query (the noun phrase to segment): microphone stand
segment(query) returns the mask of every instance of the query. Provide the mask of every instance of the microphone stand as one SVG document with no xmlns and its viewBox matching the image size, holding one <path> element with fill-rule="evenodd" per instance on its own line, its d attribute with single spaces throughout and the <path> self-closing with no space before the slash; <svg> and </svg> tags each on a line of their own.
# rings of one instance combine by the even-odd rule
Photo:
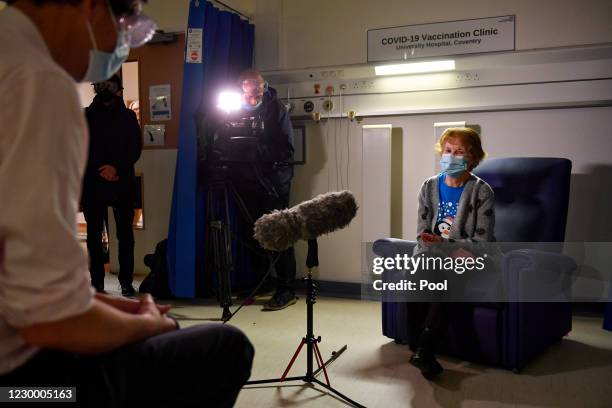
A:
<svg viewBox="0 0 612 408">
<path fill-rule="evenodd" d="M 326 368 L 329 364 L 337 359 L 343 352 L 347 350 L 347 345 L 344 345 L 339 351 L 333 352 L 331 357 L 324 363 L 318 345 L 321 340 L 321 336 L 315 337 L 314 332 L 314 309 L 313 307 L 316 302 L 316 295 L 318 287 L 317 283 L 312 278 L 312 269 L 319 266 L 318 253 L 318 244 L 316 239 L 310 239 L 308 242 L 308 252 L 306 262 L 308 269 L 307 278 L 303 278 L 306 283 L 307 292 L 306 296 L 307 312 L 307 329 L 306 336 L 302 338 L 294 354 L 284 372 L 280 378 L 249 381 L 245 385 L 251 385 L 277 383 L 282 383 L 286 381 L 303 381 L 312 385 L 318 385 L 335 394 L 346 402 L 357 408 L 365 408 L 364 406 L 356 402 L 332 387 L 329 378 Z M 305 344 L 307 353 L 307 365 L 305 375 L 294 377 L 286 377 Z M 325 383 L 315 378 L 322 370 L 325 377 Z M 318 366 L 318 370 L 313 370 L 313 357 L 316 361 Z"/>
</svg>

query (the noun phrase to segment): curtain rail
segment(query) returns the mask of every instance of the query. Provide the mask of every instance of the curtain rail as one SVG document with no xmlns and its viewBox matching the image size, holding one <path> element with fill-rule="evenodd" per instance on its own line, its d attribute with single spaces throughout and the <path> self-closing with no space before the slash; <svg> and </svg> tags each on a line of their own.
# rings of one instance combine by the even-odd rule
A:
<svg viewBox="0 0 612 408">
<path fill-rule="evenodd" d="M 216 3 L 229 10 L 241 16 L 249 21 L 251 21 L 253 18 L 250 16 L 245 14 L 234 8 L 219 0 L 210 0 L 215 3 Z"/>
</svg>

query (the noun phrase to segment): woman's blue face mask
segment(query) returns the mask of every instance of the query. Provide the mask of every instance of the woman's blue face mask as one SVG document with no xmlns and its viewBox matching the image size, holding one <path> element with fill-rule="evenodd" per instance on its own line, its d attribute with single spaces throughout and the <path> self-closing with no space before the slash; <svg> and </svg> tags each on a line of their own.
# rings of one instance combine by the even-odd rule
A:
<svg viewBox="0 0 612 408">
<path fill-rule="evenodd" d="M 441 173 L 447 175 L 451 177 L 456 177 L 460 176 L 463 172 L 467 170 L 468 163 L 464 156 L 456 156 L 449 154 L 443 154 L 440 163 L 441 169 Z"/>
</svg>

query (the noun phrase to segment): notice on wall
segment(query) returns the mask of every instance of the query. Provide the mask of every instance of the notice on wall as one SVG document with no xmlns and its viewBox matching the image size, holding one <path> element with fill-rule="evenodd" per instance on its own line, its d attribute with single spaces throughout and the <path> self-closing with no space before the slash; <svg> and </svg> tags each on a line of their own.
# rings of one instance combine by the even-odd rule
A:
<svg viewBox="0 0 612 408">
<path fill-rule="evenodd" d="M 186 63 L 202 63 L 202 51 L 203 29 L 188 28 L 187 32 L 186 49 Z"/>
<path fill-rule="evenodd" d="M 151 121 L 166 121 L 171 120 L 171 89 L 169 84 L 164 85 L 149 86 L 149 98 Z"/>
<path fill-rule="evenodd" d="M 154 125 L 152 124 L 145 124 L 143 131 L 143 136 L 144 146 L 164 146 L 165 142 L 165 124 L 158 124 Z"/>
<path fill-rule="evenodd" d="M 515 15 L 425 24 L 368 30 L 367 39 L 368 62 L 395 61 L 430 57 L 515 50 Z"/>
</svg>

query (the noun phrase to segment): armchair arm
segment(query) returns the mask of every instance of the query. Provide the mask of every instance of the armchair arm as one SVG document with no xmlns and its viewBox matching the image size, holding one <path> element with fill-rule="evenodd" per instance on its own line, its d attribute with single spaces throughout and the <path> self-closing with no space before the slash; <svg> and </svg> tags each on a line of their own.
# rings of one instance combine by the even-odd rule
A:
<svg viewBox="0 0 612 408">
<path fill-rule="evenodd" d="M 529 249 L 522 249 L 508 252 L 503 257 L 501 262 L 504 287 L 508 301 L 513 302 L 571 302 L 571 286 L 574 272 L 577 266 L 573 259 L 561 254 Z"/>
<path fill-rule="evenodd" d="M 414 248 L 418 243 L 415 241 L 411 241 L 393 238 L 382 238 L 384 239 L 379 239 L 373 243 L 373 252 L 380 256 L 388 257 L 392 257 L 398 254 L 412 254 Z"/>
<path fill-rule="evenodd" d="M 536 355 L 571 331 L 572 321 L 571 287 L 572 275 L 578 265 L 570 258 L 561 254 L 528 249 L 507 252 L 501 261 L 502 274 L 508 302 L 503 312 L 502 329 L 504 345 L 502 352 L 502 364 L 516 370 L 521 368 Z"/>
</svg>

